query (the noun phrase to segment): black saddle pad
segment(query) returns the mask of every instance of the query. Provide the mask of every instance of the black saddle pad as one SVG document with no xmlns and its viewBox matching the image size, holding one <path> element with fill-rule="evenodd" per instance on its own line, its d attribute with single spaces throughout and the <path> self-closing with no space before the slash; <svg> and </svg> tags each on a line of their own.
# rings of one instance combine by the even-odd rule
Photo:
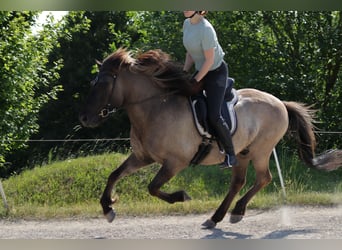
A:
<svg viewBox="0 0 342 250">
<path fill-rule="evenodd" d="M 200 134 L 203 136 L 210 138 L 215 134 L 208 121 L 207 115 L 207 107 L 206 98 L 203 96 L 199 98 L 191 99 L 190 100 L 196 126 Z M 226 105 L 226 107 L 223 106 L 221 109 L 222 111 L 222 115 L 225 120 L 230 128 L 231 134 L 235 134 L 234 133 L 237 127 L 237 120 L 235 111 L 234 107 L 237 103 L 238 99 L 237 93 L 235 89 L 231 89 L 233 90 L 228 94 L 226 101 L 221 105 Z"/>
</svg>

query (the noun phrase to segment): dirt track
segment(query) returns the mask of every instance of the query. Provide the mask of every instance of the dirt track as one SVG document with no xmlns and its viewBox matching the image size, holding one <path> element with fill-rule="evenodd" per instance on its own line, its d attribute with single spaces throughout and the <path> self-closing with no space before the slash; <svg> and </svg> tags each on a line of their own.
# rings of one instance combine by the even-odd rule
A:
<svg viewBox="0 0 342 250">
<path fill-rule="evenodd" d="M 338 207 L 288 207 L 265 211 L 257 210 L 248 210 L 244 219 L 239 224 L 229 224 L 229 213 L 222 222 L 217 225 L 215 229 L 209 230 L 201 228 L 201 224 L 212 215 L 208 214 L 179 216 L 168 216 L 143 218 L 137 217 L 128 217 L 124 218 L 118 215 L 113 223 L 108 223 L 105 219 L 71 220 L 27 221 L 23 220 L 13 221 L 4 220 L 0 221 L 0 238 L 3 239 L 13 238 L 18 239 L 226 239 L 342 239 L 342 206 Z"/>
</svg>

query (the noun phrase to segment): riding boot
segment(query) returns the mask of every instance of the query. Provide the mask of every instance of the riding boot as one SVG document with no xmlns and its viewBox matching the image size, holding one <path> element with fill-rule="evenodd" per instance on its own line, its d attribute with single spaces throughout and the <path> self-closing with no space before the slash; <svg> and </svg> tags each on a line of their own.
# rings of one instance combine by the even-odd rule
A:
<svg viewBox="0 0 342 250">
<path fill-rule="evenodd" d="M 221 143 L 226 153 L 225 159 L 223 163 L 220 164 L 222 168 L 231 167 L 237 164 L 237 159 L 235 153 L 234 147 L 232 142 L 232 138 L 230 132 L 230 130 L 227 124 L 223 119 L 219 119 L 216 124 L 215 129 Z"/>
</svg>

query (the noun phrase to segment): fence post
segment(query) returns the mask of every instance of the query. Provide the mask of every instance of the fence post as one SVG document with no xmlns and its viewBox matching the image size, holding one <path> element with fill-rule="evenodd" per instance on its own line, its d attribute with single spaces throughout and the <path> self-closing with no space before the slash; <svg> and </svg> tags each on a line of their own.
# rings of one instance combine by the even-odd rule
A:
<svg viewBox="0 0 342 250">
<path fill-rule="evenodd" d="M 273 148 L 273 153 L 275 160 L 277 168 L 280 181 L 282 189 L 283 197 L 284 201 L 286 201 L 286 194 L 284 182 L 283 177 L 282 175 L 280 166 L 276 150 L 277 149 Z"/>
<path fill-rule="evenodd" d="M 0 191 L 3 201 L 5 209 L 8 210 L 8 206 L 5 193 L 3 188 L 1 180 L 0 181 Z"/>
</svg>

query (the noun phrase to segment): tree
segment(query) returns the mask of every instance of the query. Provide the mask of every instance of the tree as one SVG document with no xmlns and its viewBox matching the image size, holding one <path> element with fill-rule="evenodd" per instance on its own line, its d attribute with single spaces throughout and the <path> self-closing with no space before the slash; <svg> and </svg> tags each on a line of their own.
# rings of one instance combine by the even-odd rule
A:
<svg viewBox="0 0 342 250">
<path fill-rule="evenodd" d="M 342 88 L 341 84 L 342 40 L 342 20 L 340 11 L 324 12 L 303 12 L 291 11 L 289 12 L 264 12 L 263 16 L 265 27 L 270 29 L 270 46 L 273 46 L 272 53 L 274 59 L 272 65 L 276 66 L 273 72 L 274 83 L 280 87 L 280 95 L 290 100 L 295 100 L 311 104 L 315 104 L 315 108 L 319 110 L 318 116 L 320 123 L 320 128 L 329 131 L 342 131 L 342 117 L 339 115 L 342 109 Z M 332 136 L 326 140 L 321 146 L 328 148 L 341 145 L 342 140 Z"/>
<path fill-rule="evenodd" d="M 140 39 L 135 42 L 132 46 L 137 49 L 145 51 L 151 49 L 160 49 L 168 53 L 172 56 L 174 60 L 178 61 L 183 62 L 185 57 L 185 50 L 182 43 L 182 27 L 184 19 L 183 13 L 179 11 L 154 11 L 150 12 L 136 12 L 134 23 L 137 29 L 141 34 Z"/>
<path fill-rule="evenodd" d="M 43 34 L 40 36 L 33 36 L 31 32 L 31 26 L 37 16 L 37 12 L 7 12 L 1 11 L 0 16 L 0 80 L 1 84 L 0 93 L 0 118 L 0 166 L 10 167 L 5 164 L 8 153 L 13 150 L 25 147 L 25 142 L 33 133 L 37 132 L 39 127 L 37 122 L 39 109 L 51 99 L 55 98 L 58 91 L 58 86 L 50 88 L 48 85 L 49 82 L 58 78 L 56 71 L 58 67 L 58 62 L 47 70 L 46 66 L 48 62 L 48 54 L 55 45 L 53 34 Z M 37 95 L 37 90 L 43 90 L 41 93 Z M 0 171 L 4 171 L 3 167 Z"/>
<path fill-rule="evenodd" d="M 85 129 L 81 127 L 78 118 L 78 114 L 90 89 L 90 82 L 96 77 L 97 71 L 95 60 L 101 60 L 119 47 L 129 47 L 140 36 L 130 24 L 132 17 L 129 12 L 111 11 L 102 12 L 76 11 L 68 13 L 54 29 L 57 36 L 58 45 L 53 48 L 49 55 L 50 62 L 62 60 L 64 65 L 58 71 L 60 79 L 48 82 L 50 87 L 62 85 L 63 91 L 59 92 L 56 100 L 52 100 L 40 110 L 38 123 L 40 128 L 38 132 L 31 136 L 31 139 L 44 140 L 88 138 L 99 138 L 123 136 L 128 137 L 129 129 L 128 120 L 124 112 L 119 112 L 109 119 L 112 119 L 98 129 Z M 59 142 L 45 142 L 39 143 L 31 142 L 28 149 L 20 152 L 15 152 L 11 158 L 12 162 L 16 165 L 32 166 L 50 160 L 47 158 L 60 159 L 77 155 L 88 154 L 105 150 L 117 149 L 117 145 L 104 145 L 81 142 L 69 142 L 63 144 Z M 19 153 L 22 157 L 16 157 Z M 114 121 L 116 126 L 112 127 Z"/>
</svg>

